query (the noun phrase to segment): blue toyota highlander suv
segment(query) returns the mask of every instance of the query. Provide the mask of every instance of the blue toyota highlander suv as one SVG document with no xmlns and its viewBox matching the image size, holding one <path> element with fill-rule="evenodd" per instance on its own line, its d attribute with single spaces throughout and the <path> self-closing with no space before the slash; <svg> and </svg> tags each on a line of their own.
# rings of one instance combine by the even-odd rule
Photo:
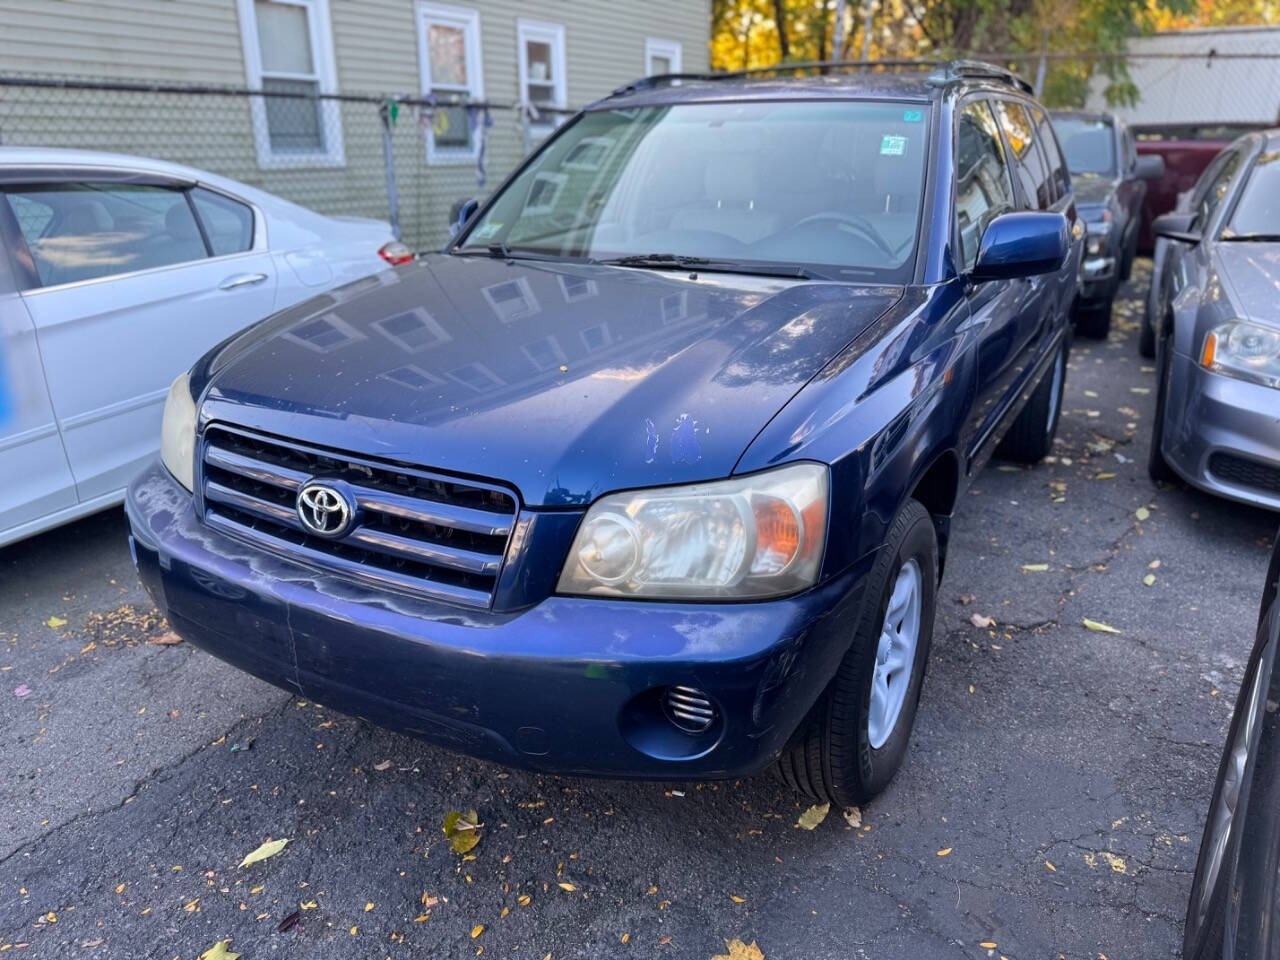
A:
<svg viewBox="0 0 1280 960">
<path fill-rule="evenodd" d="M 1059 416 L 1081 244 L 1068 175 L 1043 111 L 1017 77 L 985 64 L 956 63 L 927 75 L 653 78 L 616 91 L 569 121 L 463 224 L 446 250 L 332 291 L 267 319 L 208 353 L 172 385 L 164 414 L 162 458 L 133 482 L 127 504 L 138 571 L 178 634 L 232 664 L 293 692 L 476 756 L 553 772 L 666 779 L 740 776 L 774 766 L 800 790 L 845 805 L 881 791 L 902 761 L 916 712 L 956 496 L 993 452 L 1029 463 L 1049 452 Z"/>
</svg>

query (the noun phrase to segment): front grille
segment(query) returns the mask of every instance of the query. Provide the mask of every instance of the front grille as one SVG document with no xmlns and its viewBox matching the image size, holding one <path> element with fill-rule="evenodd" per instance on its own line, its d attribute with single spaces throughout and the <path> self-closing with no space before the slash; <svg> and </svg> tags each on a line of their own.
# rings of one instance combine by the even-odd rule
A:
<svg viewBox="0 0 1280 960">
<path fill-rule="evenodd" d="M 503 488 L 275 439 L 213 424 L 205 431 L 200 481 L 207 524 L 295 559 L 401 591 L 481 608 L 490 606 L 518 507 L 514 495 Z M 298 489 L 310 479 L 340 481 L 356 503 L 356 520 L 350 532 L 338 539 L 316 536 L 305 529 L 295 507 Z"/>
<path fill-rule="evenodd" d="M 1234 485 L 1252 488 L 1280 495 L 1280 468 L 1226 453 L 1216 452 L 1209 457 L 1209 469 L 1217 478 Z"/>
</svg>

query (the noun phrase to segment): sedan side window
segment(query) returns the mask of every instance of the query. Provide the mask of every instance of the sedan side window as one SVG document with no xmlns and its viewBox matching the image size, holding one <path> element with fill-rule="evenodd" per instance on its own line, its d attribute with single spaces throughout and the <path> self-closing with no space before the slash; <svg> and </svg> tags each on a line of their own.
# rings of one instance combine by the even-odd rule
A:
<svg viewBox="0 0 1280 960">
<path fill-rule="evenodd" d="M 1195 217 L 1192 225 L 1201 230 L 1206 229 L 1214 213 L 1226 195 L 1227 189 L 1239 164 L 1241 155 L 1238 149 L 1227 156 L 1212 178 L 1204 186 L 1203 191 L 1198 191 L 1198 198 L 1195 208 Z"/>
<path fill-rule="evenodd" d="M 1067 167 L 1059 147 L 1055 133 L 1046 113 L 1038 107 L 1033 107 L 1032 111 L 1037 131 L 1037 138 L 1042 148 L 1048 163 L 1055 201 L 1065 196 L 1068 191 L 1068 182 Z"/>
<path fill-rule="evenodd" d="M 77 182 L 17 186 L 6 191 L 6 199 L 19 222 L 43 287 L 99 278 L 203 259 L 208 251 L 183 191 L 156 186 L 107 182 Z"/>
<path fill-rule="evenodd" d="M 214 256 L 221 256 L 249 251 L 252 247 L 254 231 L 253 210 L 245 204 L 205 188 L 197 187 L 191 191 L 192 199 Z"/>
<path fill-rule="evenodd" d="M 988 103 L 982 99 L 968 103 L 961 111 L 957 124 L 956 151 L 956 212 L 963 272 L 968 272 L 975 264 L 982 234 L 989 222 L 997 216 L 1014 208 L 1011 182 L 997 126 Z"/>
<path fill-rule="evenodd" d="M 996 107 L 1002 128 L 1013 155 L 1012 167 L 1021 187 L 1025 205 L 1031 209 L 1047 209 L 1054 203 L 1049 174 L 1043 158 L 1036 145 L 1034 129 L 1027 113 L 1020 103 L 1004 100 L 996 100 Z"/>
</svg>

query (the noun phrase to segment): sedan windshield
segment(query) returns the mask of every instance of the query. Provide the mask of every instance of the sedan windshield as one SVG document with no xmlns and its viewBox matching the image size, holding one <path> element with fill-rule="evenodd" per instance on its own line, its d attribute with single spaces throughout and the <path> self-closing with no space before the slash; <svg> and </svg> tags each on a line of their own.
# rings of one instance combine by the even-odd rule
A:
<svg viewBox="0 0 1280 960">
<path fill-rule="evenodd" d="M 914 261 L 927 148 L 928 106 L 877 102 L 774 102 L 696 103 L 588 112 L 561 133 L 506 188 L 453 252 L 510 256 L 586 258 L 637 267 L 670 267 L 851 279 L 904 280 Z"/>
<path fill-rule="evenodd" d="M 1063 116 L 1054 118 L 1053 122 L 1066 157 L 1069 170 L 1074 174 L 1087 174 L 1110 175 L 1115 171 L 1114 131 L 1112 125 L 1104 120 L 1081 117 Z"/>
<path fill-rule="evenodd" d="M 1226 227 L 1222 230 L 1222 239 L 1247 240 L 1252 239 L 1274 241 L 1280 233 L 1280 151 L 1271 151 L 1260 155 L 1255 162 Z"/>
</svg>

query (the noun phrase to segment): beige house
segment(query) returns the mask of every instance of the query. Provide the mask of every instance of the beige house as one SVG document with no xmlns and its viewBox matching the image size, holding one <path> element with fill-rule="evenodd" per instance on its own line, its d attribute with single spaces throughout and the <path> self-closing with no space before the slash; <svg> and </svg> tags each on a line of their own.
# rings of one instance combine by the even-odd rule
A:
<svg viewBox="0 0 1280 960">
<path fill-rule="evenodd" d="M 0 143 L 83 147 L 142 154 L 187 163 L 243 180 L 326 212 L 389 217 L 382 106 L 387 97 L 413 100 L 396 106 L 390 133 L 400 220 L 405 239 L 421 246 L 438 245 L 447 235 L 448 211 L 457 199 L 489 192 L 570 111 L 646 73 L 707 71 L 711 0 L 176 0 L 0 0 Z M 264 91 L 273 97 L 229 93 L 227 87 Z M 74 78 L 68 86 L 48 86 L 50 77 Z"/>
</svg>

